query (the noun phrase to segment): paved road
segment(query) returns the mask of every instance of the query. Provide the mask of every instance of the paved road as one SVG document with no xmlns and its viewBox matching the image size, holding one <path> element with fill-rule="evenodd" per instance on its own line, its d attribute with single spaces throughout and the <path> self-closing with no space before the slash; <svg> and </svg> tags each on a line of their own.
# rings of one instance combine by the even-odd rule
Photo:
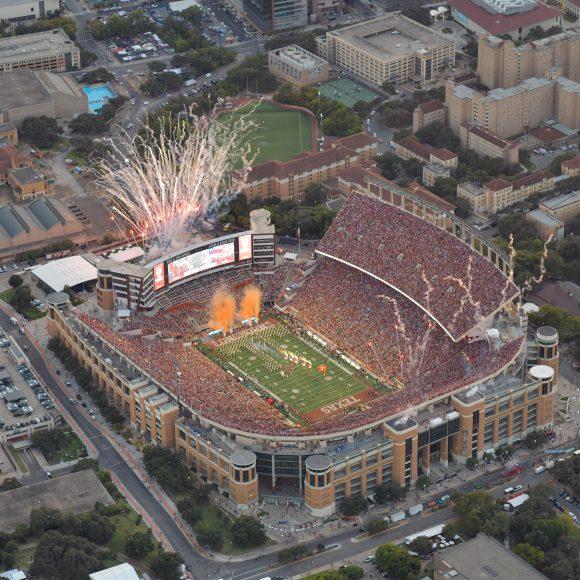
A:
<svg viewBox="0 0 580 580">
<path fill-rule="evenodd" d="M 208 569 L 208 563 L 205 558 L 196 552 L 168 513 L 161 507 L 156 499 L 116 450 L 105 437 L 80 406 L 72 406 L 68 401 L 70 396 L 65 390 L 53 377 L 47 367 L 44 359 L 36 349 L 35 345 L 25 336 L 21 336 L 15 328 L 9 322 L 9 316 L 0 311 L 0 325 L 20 346 L 26 346 L 30 349 L 27 354 L 32 365 L 60 406 L 67 409 L 77 423 L 79 427 L 97 449 L 101 465 L 115 474 L 135 499 L 153 519 L 162 531 L 168 540 L 182 556 L 185 562 L 191 565 L 193 569 Z"/>
</svg>

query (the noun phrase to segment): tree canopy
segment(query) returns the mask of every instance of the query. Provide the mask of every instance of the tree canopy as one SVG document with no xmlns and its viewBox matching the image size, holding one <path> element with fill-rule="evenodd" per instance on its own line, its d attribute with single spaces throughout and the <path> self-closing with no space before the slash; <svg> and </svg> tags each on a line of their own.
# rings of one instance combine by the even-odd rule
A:
<svg viewBox="0 0 580 580">
<path fill-rule="evenodd" d="M 374 563 L 380 571 L 385 573 L 395 580 L 413 580 L 421 567 L 421 562 L 419 558 L 410 554 L 406 548 L 392 544 L 387 544 L 379 547 L 376 552 Z"/>
<path fill-rule="evenodd" d="M 242 515 L 236 518 L 231 528 L 231 533 L 233 541 L 237 546 L 242 547 L 258 546 L 264 543 L 267 538 L 264 526 L 258 519 L 248 515 Z"/>
<path fill-rule="evenodd" d="M 40 116 L 38 117 L 28 117 L 24 119 L 20 131 L 21 137 L 33 145 L 40 148 L 52 148 L 58 140 L 61 130 L 58 126 L 56 119 L 50 118 L 46 116 Z"/>
</svg>

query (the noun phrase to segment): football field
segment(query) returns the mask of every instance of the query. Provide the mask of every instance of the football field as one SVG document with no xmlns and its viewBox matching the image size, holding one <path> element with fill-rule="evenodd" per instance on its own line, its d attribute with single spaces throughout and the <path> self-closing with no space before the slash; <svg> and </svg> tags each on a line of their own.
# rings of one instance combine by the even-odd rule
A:
<svg viewBox="0 0 580 580">
<path fill-rule="evenodd" d="M 284 110 L 269 102 L 262 102 L 258 104 L 252 103 L 237 110 L 222 113 L 219 118 L 221 122 L 228 122 L 228 119 L 235 119 L 244 116 L 255 125 L 248 133 L 246 141 L 250 142 L 251 154 L 255 155 L 254 164 L 272 160 L 287 162 L 299 153 L 312 150 L 312 122 L 306 114 L 298 111 Z"/>
<path fill-rule="evenodd" d="M 292 331 L 285 323 L 277 322 L 246 330 L 222 339 L 215 349 L 223 365 L 237 375 L 242 373 L 257 382 L 275 398 L 282 401 L 298 415 L 311 422 L 337 413 L 351 406 L 358 406 L 378 395 L 368 382 L 348 364 L 337 361 L 326 354 L 323 347 L 306 336 L 302 337 Z"/>
</svg>

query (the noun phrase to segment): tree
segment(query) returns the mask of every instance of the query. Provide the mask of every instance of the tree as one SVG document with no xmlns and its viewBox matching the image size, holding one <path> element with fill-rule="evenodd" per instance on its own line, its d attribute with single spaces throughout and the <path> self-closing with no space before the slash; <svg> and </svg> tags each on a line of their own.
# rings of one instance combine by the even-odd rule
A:
<svg viewBox="0 0 580 580">
<path fill-rule="evenodd" d="M 201 546 L 207 546 L 213 550 L 219 550 L 223 545 L 223 536 L 220 531 L 211 529 L 206 522 L 201 522 L 196 525 L 194 530 L 197 540 Z"/>
<path fill-rule="evenodd" d="M 536 449 L 544 443 L 544 436 L 542 431 L 535 431 L 528 434 L 525 440 L 526 447 L 530 449 Z"/>
<path fill-rule="evenodd" d="M 14 274 L 9 277 L 8 281 L 9 285 L 13 288 L 17 288 L 23 284 L 23 280 L 22 277 L 17 274 Z"/>
<path fill-rule="evenodd" d="M 104 83 L 112 81 L 114 79 L 114 75 L 104 67 L 100 67 L 98 68 L 87 72 L 83 74 L 82 81 L 83 83 L 88 84 Z"/>
<path fill-rule="evenodd" d="M 32 443 L 37 446 L 44 456 L 50 461 L 54 455 L 62 450 L 67 445 L 67 436 L 61 428 L 56 428 L 50 430 L 36 431 L 32 434 L 31 439 Z"/>
<path fill-rule="evenodd" d="M 313 206 L 318 205 L 325 202 L 326 198 L 323 185 L 320 183 L 315 183 L 310 185 L 306 188 L 303 203 L 308 206 Z"/>
<path fill-rule="evenodd" d="M 433 552 L 432 541 L 428 537 L 424 536 L 419 536 L 412 541 L 409 545 L 409 549 L 417 553 L 421 556 L 425 556 Z"/>
<path fill-rule="evenodd" d="M 149 69 L 152 73 L 156 73 L 163 72 L 166 68 L 166 64 L 163 62 L 158 60 L 154 60 L 147 63 L 148 70 Z"/>
<path fill-rule="evenodd" d="M 201 518 L 201 511 L 197 508 L 195 506 L 191 498 L 185 498 L 178 501 L 176 505 L 182 517 L 190 526 L 194 526 Z"/>
<path fill-rule="evenodd" d="M 397 501 L 405 497 L 406 493 L 406 489 L 403 487 L 393 482 L 386 483 L 382 483 L 377 486 L 375 494 L 375 501 L 380 504 L 386 503 L 390 501 Z"/>
<path fill-rule="evenodd" d="M 400 172 L 401 164 L 401 160 L 398 156 L 393 153 L 389 152 L 385 152 L 377 156 L 375 159 L 380 170 L 382 175 L 388 179 L 395 179 Z"/>
<path fill-rule="evenodd" d="M 343 567 L 338 571 L 342 578 L 349 580 L 357 580 L 364 577 L 364 570 L 361 566 L 355 565 L 349 565 L 344 567 Z"/>
<path fill-rule="evenodd" d="M 421 489 L 425 489 L 430 486 L 432 482 L 431 481 L 427 475 L 421 475 L 421 476 L 417 478 L 416 485 L 417 488 Z"/>
<path fill-rule="evenodd" d="M 482 532 L 499 540 L 502 540 L 508 536 L 509 532 L 509 521 L 507 513 L 498 513 L 492 518 L 487 520 L 481 528 Z"/>
<path fill-rule="evenodd" d="M 420 129 L 416 134 L 417 138 L 422 142 L 437 148 L 446 148 L 455 151 L 459 149 L 460 145 L 460 139 L 454 134 L 450 128 L 439 122 L 434 122 Z"/>
<path fill-rule="evenodd" d="M 32 293 L 30 288 L 27 284 L 23 284 L 15 289 L 9 299 L 10 305 L 16 310 L 22 314 L 29 306 L 32 299 Z"/>
<path fill-rule="evenodd" d="M 539 568 L 543 562 L 545 556 L 543 551 L 527 543 L 520 543 L 513 548 L 513 552 L 526 561 L 535 568 Z"/>
<path fill-rule="evenodd" d="M 63 523 L 63 517 L 61 512 L 57 508 L 44 507 L 33 509 L 30 515 L 29 527 L 32 534 L 38 536 L 50 530 L 55 530 L 61 527 Z"/>
<path fill-rule="evenodd" d="M 365 511 L 368 506 L 366 499 L 359 495 L 355 496 L 346 497 L 341 501 L 340 506 L 340 510 L 344 515 L 349 516 L 353 516 Z"/>
<path fill-rule="evenodd" d="M 472 470 L 476 468 L 479 462 L 477 458 L 478 457 L 470 457 L 466 460 L 465 464 L 468 469 Z"/>
<path fill-rule="evenodd" d="M 86 539 L 72 536 L 64 535 L 56 531 L 49 531 L 42 536 L 34 553 L 34 559 L 30 568 L 30 576 L 37 578 L 59 578 L 59 580 L 78 580 L 78 578 L 87 578 L 90 573 L 100 569 L 104 566 L 101 561 L 96 555 L 98 551 L 97 547 Z"/>
<path fill-rule="evenodd" d="M 387 544 L 379 547 L 376 552 L 374 563 L 381 572 L 384 572 L 395 580 L 411 580 L 419 571 L 421 567 L 421 560 L 416 556 L 412 556 L 406 549 L 401 546 L 391 544 Z"/>
<path fill-rule="evenodd" d="M 125 553 L 130 557 L 139 559 L 150 553 L 154 547 L 150 531 L 146 532 L 137 532 L 128 537 L 125 546 Z"/>
<path fill-rule="evenodd" d="M 387 529 L 388 525 L 384 518 L 378 518 L 370 521 L 366 524 L 366 528 L 367 532 L 371 535 L 378 533 Z"/>
<path fill-rule="evenodd" d="M 178 580 L 180 577 L 180 573 L 179 568 L 182 562 L 182 558 L 178 554 L 171 552 L 165 552 L 163 551 L 157 555 L 150 565 L 152 569 L 161 580 Z"/>
<path fill-rule="evenodd" d="M 311 555 L 311 552 L 305 544 L 297 544 L 297 545 L 281 550 L 278 554 L 278 559 L 281 564 L 286 564 L 290 562 L 295 561 L 304 557 Z"/>
<path fill-rule="evenodd" d="M 27 141 L 33 145 L 40 148 L 52 148 L 58 140 L 61 130 L 58 126 L 56 120 L 43 115 L 39 117 L 28 117 L 24 119 L 20 132 L 21 136 Z"/>
<path fill-rule="evenodd" d="M 264 526 L 259 520 L 251 516 L 245 515 L 241 515 L 233 522 L 231 529 L 232 540 L 237 546 L 242 547 L 257 546 L 263 544 L 267 538 Z"/>
</svg>

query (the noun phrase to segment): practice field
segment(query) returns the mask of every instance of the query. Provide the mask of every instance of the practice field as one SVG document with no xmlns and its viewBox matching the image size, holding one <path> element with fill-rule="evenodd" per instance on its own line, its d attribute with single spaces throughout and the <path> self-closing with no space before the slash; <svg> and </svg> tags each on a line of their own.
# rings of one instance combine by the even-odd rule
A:
<svg viewBox="0 0 580 580">
<path fill-rule="evenodd" d="M 379 95 L 372 91 L 350 79 L 345 78 L 328 81 L 319 87 L 319 91 L 322 96 L 338 101 L 350 108 L 352 108 L 357 101 L 362 101 L 370 103 Z"/>
<path fill-rule="evenodd" d="M 322 347 L 294 333 L 286 324 L 279 322 L 259 326 L 222 339 L 215 349 L 224 366 L 238 375 L 242 373 L 255 380 L 276 399 L 283 401 L 294 413 L 309 422 L 313 422 L 358 407 L 380 395 L 347 364 L 339 363 L 327 356 Z"/>
<path fill-rule="evenodd" d="M 262 102 L 257 105 L 250 104 L 231 112 L 225 112 L 220 115 L 219 119 L 226 123 L 228 118 L 235 118 L 244 115 L 256 125 L 248 134 L 252 154 L 256 154 L 254 164 L 260 163 L 271 160 L 288 161 L 301 152 L 312 150 L 312 121 L 306 114 L 298 111 L 284 110 L 268 102 Z"/>
</svg>

